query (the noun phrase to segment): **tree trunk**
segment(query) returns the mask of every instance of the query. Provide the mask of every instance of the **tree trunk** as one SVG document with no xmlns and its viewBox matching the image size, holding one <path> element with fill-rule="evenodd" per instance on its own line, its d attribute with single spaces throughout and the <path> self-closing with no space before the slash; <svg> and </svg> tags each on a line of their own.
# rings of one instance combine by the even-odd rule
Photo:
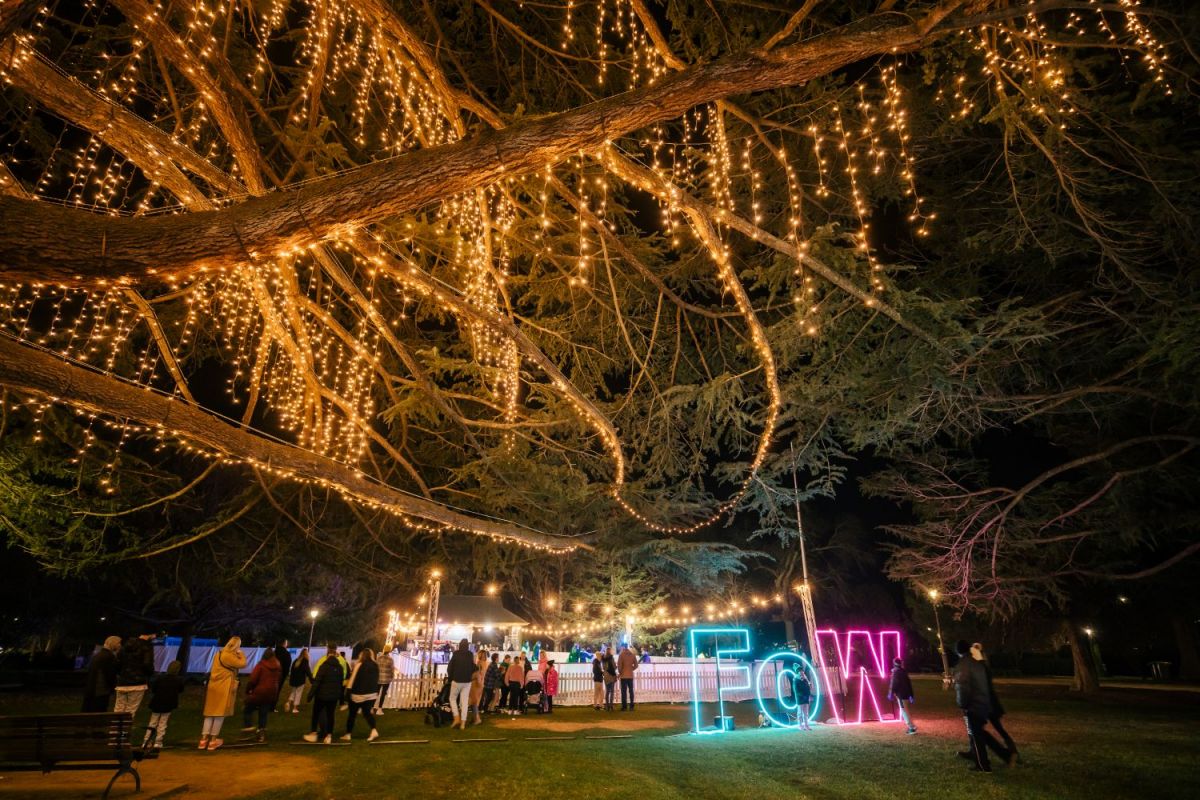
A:
<svg viewBox="0 0 1200 800">
<path fill-rule="evenodd" d="M 233 461 L 324 486 L 365 504 L 501 540 L 519 541 L 531 546 L 560 551 L 588 546 L 567 537 L 560 537 L 490 519 L 478 519 L 418 496 L 408 494 L 370 479 L 350 466 L 299 448 L 269 440 L 226 423 L 199 408 L 66 362 L 51 354 L 0 337 L 0 384 L 66 403 L 83 410 L 124 417 L 164 432 L 165 436 L 185 439 Z"/>
<path fill-rule="evenodd" d="M 1096 666 L 1090 641 L 1086 640 L 1081 634 L 1078 625 L 1073 621 L 1069 619 L 1064 622 L 1064 629 L 1071 649 L 1073 664 L 1073 675 L 1072 690 L 1087 694 L 1092 694 L 1098 692 L 1100 688 L 1098 670 Z"/>
<path fill-rule="evenodd" d="M 540 170 L 579 153 L 600 151 L 614 139 L 660 121 L 676 118 L 693 106 L 731 95 L 801 84 L 867 57 L 917 49 L 932 37 L 922 26 L 880 15 L 848 30 L 833 31 L 766 54 L 752 52 L 694 67 L 654 84 L 560 113 L 521 121 L 499 131 L 489 131 L 457 142 L 361 166 L 339 175 L 320 178 L 300 188 L 254 197 L 226 209 L 192 214 L 123 218 L 63 208 L 50 204 L 0 196 L 0 278 L 71 285 L 100 285 L 103 281 L 184 278 L 202 269 L 221 270 L 235 265 L 269 260 L 279 253 L 341 235 L 351 235 L 354 229 L 421 208 L 450 196 Z"/>
<path fill-rule="evenodd" d="M 185 624 L 181 633 L 181 642 L 175 659 L 181 662 L 181 670 L 185 675 L 187 671 L 188 660 L 194 636 L 194 623 L 190 621 Z"/>
<path fill-rule="evenodd" d="M 1179 678 L 1183 680 L 1200 680 L 1200 647 L 1198 647 L 1196 628 L 1192 615 L 1176 612 L 1171 615 L 1171 624 L 1179 655 Z"/>
</svg>

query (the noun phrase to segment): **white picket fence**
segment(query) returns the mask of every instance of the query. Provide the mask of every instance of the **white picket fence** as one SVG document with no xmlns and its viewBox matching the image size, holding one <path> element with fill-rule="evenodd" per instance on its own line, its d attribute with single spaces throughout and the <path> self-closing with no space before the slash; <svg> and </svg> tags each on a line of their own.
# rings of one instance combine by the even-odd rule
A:
<svg viewBox="0 0 1200 800">
<path fill-rule="evenodd" d="M 634 677 L 635 698 L 638 702 L 659 703 L 689 703 L 693 701 L 692 667 L 689 661 L 679 661 L 672 663 L 641 663 Z M 415 671 L 416 660 L 401 655 L 401 661 L 385 702 L 385 708 L 403 709 L 424 708 L 431 703 L 441 685 L 444 667 L 438 670 L 438 678 L 433 681 L 425 680 L 423 686 Z M 593 677 L 590 663 L 559 665 L 559 691 L 554 701 L 557 706 L 587 706 L 593 703 Z M 731 701 L 751 700 L 755 697 L 754 689 L 730 690 L 731 685 L 745 683 L 744 667 L 749 667 L 751 682 L 757 673 L 760 662 L 746 663 L 723 659 L 721 678 L 725 699 Z M 696 664 L 700 698 L 704 702 L 715 702 L 717 698 L 716 661 L 709 660 Z M 763 698 L 776 697 L 776 669 L 781 667 L 778 661 L 760 675 Z"/>
</svg>

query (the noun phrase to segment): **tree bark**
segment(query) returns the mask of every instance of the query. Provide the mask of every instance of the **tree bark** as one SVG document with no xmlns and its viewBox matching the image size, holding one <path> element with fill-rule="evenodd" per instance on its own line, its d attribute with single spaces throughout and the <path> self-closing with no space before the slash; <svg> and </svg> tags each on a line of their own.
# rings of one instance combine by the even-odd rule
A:
<svg viewBox="0 0 1200 800">
<path fill-rule="evenodd" d="M 864 23 L 769 53 L 750 53 L 687 69 L 654 85 L 610 97 L 573 110 L 524 121 L 448 145 L 418 151 L 317 180 L 298 188 L 256 197 L 226 209 L 198 213 L 134 219 L 101 215 L 0 196 L 0 280 L 40 281 L 68 285 L 103 285 L 107 282 L 186 277 L 202 270 L 216 270 L 264 259 L 329 238 L 351 235 L 355 228 L 424 207 L 443 198 L 545 168 L 581 151 L 594 151 L 615 138 L 660 121 L 675 118 L 693 106 L 727 96 L 800 84 L 872 55 L 914 50 L 931 37 L 922 25 L 867 19 Z"/>
<path fill-rule="evenodd" d="M 1068 619 L 1064 623 L 1064 631 L 1068 639 L 1074 667 L 1072 689 L 1083 694 L 1093 694 L 1098 692 L 1100 688 L 1098 670 L 1093 657 L 1093 652 L 1089 642 L 1082 637 L 1078 625 L 1072 620 Z"/>
<path fill-rule="evenodd" d="M 87 411 L 122 417 L 195 443 L 233 463 L 240 462 L 295 479 L 305 480 L 336 490 L 348 499 L 466 532 L 557 551 L 587 546 L 573 539 L 523 528 L 509 522 L 475 517 L 371 480 L 355 468 L 300 448 L 270 440 L 228 424 L 201 409 L 135 385 L 66 362 L 52 354 L 0 337 L 0 383 L 19 391 L 28 392 Z"/>
<path fill-rule="evenodd" d="M 1179 668 L 1178 677 L 1183 680 L 1200 680 L 1200 646 L 1198 646 L 1196 627 L 1194 620 L 1194 615 L 1181 612 L 1176 612 L 1171 615 L 1171 624 L 1179 655 Z"/>
</svg>

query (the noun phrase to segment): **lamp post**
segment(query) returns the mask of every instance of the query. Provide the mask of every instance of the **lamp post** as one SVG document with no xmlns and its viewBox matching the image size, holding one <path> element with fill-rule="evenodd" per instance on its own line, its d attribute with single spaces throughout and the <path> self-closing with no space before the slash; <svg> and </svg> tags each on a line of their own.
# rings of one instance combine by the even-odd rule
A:
<svg viewBox="0 0 1200 800">
<path fill-rule="evenodd" d="M 310 634 L 308 644 L 310 651 L 312 647 L 315 629 L 315 622 L 320 613 L 318 609 L 314 608 L 309 611 L 309 616 L 311 621 L 310 628 Z"/>
<path fill-rule="evenodd" d="M 938 648 L 943 667 L 943 690 L 950 688 L 951 679 L 948 658 L 945 650 L 938 608 L 938 601 L 939 593 L 937 589 L 930 589 L 927 593 L 931 601 L 935 617 L 935 622 L 937 630 Z"/>
</svg>

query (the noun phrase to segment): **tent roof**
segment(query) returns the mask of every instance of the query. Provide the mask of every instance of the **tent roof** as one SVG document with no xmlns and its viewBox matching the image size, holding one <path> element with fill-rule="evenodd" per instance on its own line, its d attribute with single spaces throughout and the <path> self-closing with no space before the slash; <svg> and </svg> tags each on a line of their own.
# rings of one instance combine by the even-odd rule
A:
<svg viewBox="0 0 1200 800">
<path fill-rule="evenodd" d="M 495 597 L 478 595 L 441 595 L 438 606 L 438 620 L 444 624 L 514 626 L 529 625 L 528 621 L 505 609 L 499 599 Z"/>
</svg>

